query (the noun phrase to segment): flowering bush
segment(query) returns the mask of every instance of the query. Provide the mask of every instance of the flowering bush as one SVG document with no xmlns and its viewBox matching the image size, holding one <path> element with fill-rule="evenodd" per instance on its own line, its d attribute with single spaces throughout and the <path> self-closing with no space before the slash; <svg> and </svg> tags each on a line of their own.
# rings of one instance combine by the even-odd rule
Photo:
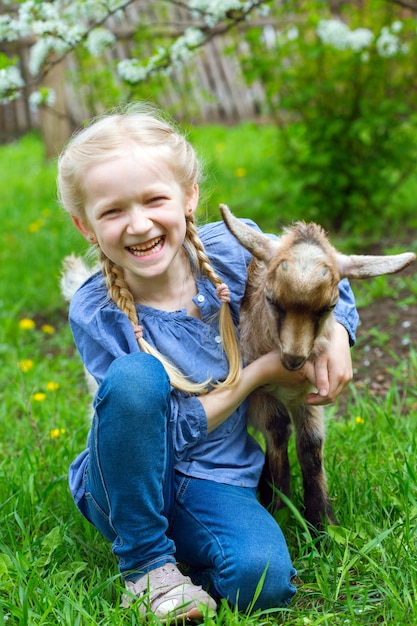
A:
<svg viewBox="0 0 417 626">
<path fill-rule="evenodd" d="M 276 11 L 275 18 L 282 26 L 279 30 L 263 29 L 248 32 L 249 51 L 244 63 L 248 83 L 260 79 L 266 88 L 268 111 L 279 125 L 282 142 L 278 167 L 282 183 L 277 205 L 286 208 L 292 205 L 306 217 L 320 221 L 326 226 L 349 229 L 373 230 L 387 201 L 415 169 L 417 152 L 415 125 L 417 106 L 417 80 L 414 61 L 417 50 L 417 28 L 415 19 L 396 15 L 392 5 L 372 0 L 362 4 L 362 11 L 353 3 L 344 3 L 343 13 L 337 18 L 330 14 L 327 3 L 311 0 L 293 4 L 294 12 L 289 20 L 288 12 Z"/>
</svg>

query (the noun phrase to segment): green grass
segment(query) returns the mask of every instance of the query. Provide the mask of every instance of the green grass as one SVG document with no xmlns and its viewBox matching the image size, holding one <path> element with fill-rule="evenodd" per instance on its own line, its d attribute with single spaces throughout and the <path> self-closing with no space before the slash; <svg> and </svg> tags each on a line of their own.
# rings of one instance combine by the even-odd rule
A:
<svg viewBox="0 0 417 626">
<path fill-rule="evenodd" d="M 0 625 L 37 626 L 77 626 L 141 624 L 135 608 L 125 612 L 119 609 L 120 583 L 109 545 L 77 513 L 69 495 L 66 476 L 69 463 L 84 446 L 88 430 L 88 400 L 81 364 L 76 355 L 66 320 L 66 306 L 59 293 L 60 260 L 73 250 L 85 250 L 84 244 L 55 202 L 55 163 L 43 163 L 41 144 L 34 135 L 0 149 L 1 224 L 0 241 L 0 502 Z M 205 619 L 208 626 L 240 624 L 255 626 L 277 623 L 299 626 L 366 624 L 417 625 L 417 471 L 415 461 L 417 454 L 417 355 L 412 353 L 409 364 L 399 362 L 394 371 L 394 381 L 385 398 L 377 400 L 365 392 L 349 391 L 349 402 L 343 412 L 335 407 L 328 411 L 326 458 L 329 483 L 340 525 L 314 539 L 299 512 L 301 496 L 299 468 L 294 464 L 294 500 L 279 515 L 299 577 L 299 594 L 287 610 L 243 616 L 222 605 L 217 616 Z M 236 129 L 202 129 L 195 137 L 209 163 L 217 162 L 215 183 L 210 181 L 212 201 L 225 189 L 228 197 L 221 198 L 233 207 L 232 196 L 247 215 L 253 215 L 265 229 L 271 227 L 273 219 L 259 209 L 268 180 L 270 130 L 265 129 L 265 143 L 260 140 L 259 130 L 246 125 L 240 134 Z M 392 284 L 381 280 L 360 295 L 365 306 Z M 397 383 L 408 378 L 408 394 L 401 394 Z M 246 170 L 246 176 L 237 175 L 230 163 Z M 23 319 L 33 320 L 34 328 L 22 323 Z"/>
</svg>

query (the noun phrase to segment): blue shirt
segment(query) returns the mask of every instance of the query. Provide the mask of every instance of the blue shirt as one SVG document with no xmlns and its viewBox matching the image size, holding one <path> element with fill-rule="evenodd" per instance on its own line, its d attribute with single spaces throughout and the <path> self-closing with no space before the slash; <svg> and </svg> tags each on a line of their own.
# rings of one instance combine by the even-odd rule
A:
<svg viewBox="0 0 417 626">
<path fill-rule="evenodd" d="M 264 455 L 259 445 L 247 431 L 246 424 L 247 401 L 239 406 L 228 419 L 209 434 L 205 412 L 198 398 L 171 388 L 171 417 L 176 469 L 189 476 L 253 488 L 257 486 L 264 461 Z M 196 277 L 198 292 L 193 301 L 200 309 L 201 319 L 188 316 L 185 309 L 168 312 L 137 304 L 139 318 L 145 339 L 195 382 L 207 380 L 217 381 L 226 378 L 228 366 L 221 343 L 218 324 L 220 302 L 216 295 L 214 286 L 204 275 Z M 109 298 L 101 273 L 97 273 L 87 280 L 76 293 L 71 301 L 69 319 L 75 342 L 86 368 L 100 385 L 112 360 L 139 349 L 130 321 Z M 252 256 L 228 231 L 223 222 L 206 224 L 198 230 L 207 254 L 214 269 L 230 289 L 232 316 L 237 326 L 239 322 L 239 313 L 247 278 L 247 268 Z M 339 284 L 340 298 L 335 310 L 336 319 L 345 326 L 353 344 L 358 320 L 353 294 L 346 279 Z M 83 496 L 83 475 L 88 459 L 88 447 L 72 464 L 70 470 L 70 489 L 77 503 Z M 246 221 L 254 228 L 259 228 L 252 222 Z"/>
</svg>

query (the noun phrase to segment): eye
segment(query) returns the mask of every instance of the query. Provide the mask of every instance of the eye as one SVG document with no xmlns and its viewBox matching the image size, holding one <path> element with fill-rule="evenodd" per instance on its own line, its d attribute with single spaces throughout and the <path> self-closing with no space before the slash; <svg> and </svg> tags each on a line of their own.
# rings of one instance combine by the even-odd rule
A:
<svg viewBox="0 0 417 626">
<path fill-rule="evenodd" d="M 154 196 L 150 198 L 150 199 L 146 201 L 146 205 L 149 206 L 158 206 L 164 203 L 168 198 L 165 196 L 161 196 Z"/>
<path fill-rule="evenodd" d="M 116 207 L 112 207 L 103 211 L 101 215 L 100 216 L 101 218 L 105 218 L 112 217 L 118 215 L 121 211 L 121 209 Z"/>
<path fill-rule="evenodd" d="M 285 316 L 285 312 L 284 310 L 276 300 L 275 297 L 270 294 L 266 293 L 265 296 L 267 302 L 270 307 L 277 313 L 281 316 Z"/>
</svg>

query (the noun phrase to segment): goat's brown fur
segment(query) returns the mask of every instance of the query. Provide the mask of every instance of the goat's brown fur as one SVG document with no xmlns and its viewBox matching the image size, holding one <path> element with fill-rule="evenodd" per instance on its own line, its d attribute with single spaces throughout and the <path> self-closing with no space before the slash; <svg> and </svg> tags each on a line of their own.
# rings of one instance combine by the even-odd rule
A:
<svg viewBox="0 0 417 626">
<path fill-rule="evenodd" d="M 332 313 L 339 297 L 338 284 L 342 277 L 362 278 L 399 271 L 415 259 L 413 252 L 390 256 L 348 256 L 338 253 L 330 244 L 323 229 L 316 224 L 296 223 L 292 228 L 286 229 L 278 240 L 273 240 L 235 218 L 225 205 L 220 205 L 222 216 L 228 228 L 253 255 L 248 270 L 247 286 L 241 309 L 240 329 L 243 358 L 247 364 L 271 350 L 280 350 L 283 365 L 290 370 L 297 370 L 308 360 L 314 360 L 324 348 L 330 336 L 335 319 Z M 288 444 L 292 425 L 295 431 L 297 455 L 300 463 L 303 478 L 305 518 L 317 528 L 327 519 L 331 524 L 337 523 L 329 499 L 323 462 L 324 424 L 322 407 L 305 404 L 305 397 L 313 390 L 309 382 L 297 388 L 278 387 L 267 391 L 259 390 L 252 394 L 249 405 L 249 422 L 266 437 L 267 458 L 259 488 L 261 501 L 275 510 L 282 504 L 277 490 L 290 497 L 290 468 L 288 456 Z"/>
</svg>

